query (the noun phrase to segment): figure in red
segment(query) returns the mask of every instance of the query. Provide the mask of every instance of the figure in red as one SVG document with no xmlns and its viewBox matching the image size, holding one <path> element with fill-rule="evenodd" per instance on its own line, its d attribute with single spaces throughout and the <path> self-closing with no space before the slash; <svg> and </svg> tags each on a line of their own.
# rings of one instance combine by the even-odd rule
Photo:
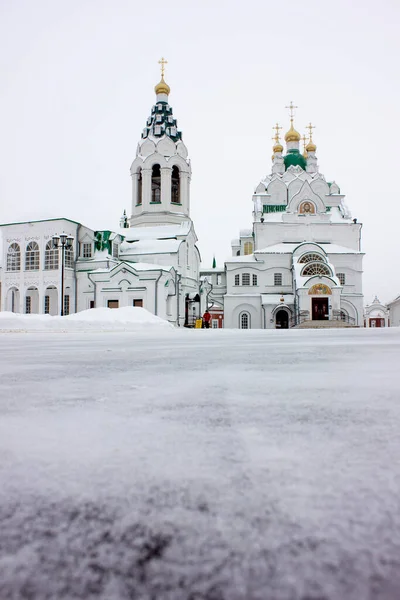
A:
<svg viewBox="0 0 400 600">
<path fill-rule="evenodd" d="M 211 314 L 210 314 L 207 309 L 203 315 L 203 320 L 204 326 L 205 328 L 209 328 L 211 319 Z"/>
</svg>

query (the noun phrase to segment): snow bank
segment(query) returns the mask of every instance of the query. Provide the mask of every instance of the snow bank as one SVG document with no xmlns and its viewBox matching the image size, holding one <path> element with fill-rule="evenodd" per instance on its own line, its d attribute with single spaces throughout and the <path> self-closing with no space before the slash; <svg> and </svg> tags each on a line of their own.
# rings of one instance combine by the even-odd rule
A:
<svg viewBox="0 0 400 600">
<path fill-rule="evenodd" d="M 152 329 L 173 329 L 173 325 L 166 321 L 152 314 L 142 307 L 124 307 L 119 309 L 99 308 L 87 310 L 64 317 L 58 316 L 31 314 L 27 315 L 8 312 L 0 312 L 0 332 L 19 331 L 59 331 L 63 332 L 74 331 L 130 331 Z"/>
</svg>

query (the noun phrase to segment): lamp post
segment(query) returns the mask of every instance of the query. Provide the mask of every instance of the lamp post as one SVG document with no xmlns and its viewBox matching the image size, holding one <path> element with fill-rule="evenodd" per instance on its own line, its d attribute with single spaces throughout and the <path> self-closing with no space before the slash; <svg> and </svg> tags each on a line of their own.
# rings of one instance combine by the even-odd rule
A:
<svg viewBox="0 0 400 600">
<path fill-rule="evenodd" d="M 52 237 L 53 245 L 55 249 L 61 248 L 61 313 L 60 311 L 61 316 L 64 316 L 64 271 L 65 253 L 65 249 L 71 249 L 73 244 L 74 238 L 64 233 L 58 235 L 57 234 Z"/>
</svg>

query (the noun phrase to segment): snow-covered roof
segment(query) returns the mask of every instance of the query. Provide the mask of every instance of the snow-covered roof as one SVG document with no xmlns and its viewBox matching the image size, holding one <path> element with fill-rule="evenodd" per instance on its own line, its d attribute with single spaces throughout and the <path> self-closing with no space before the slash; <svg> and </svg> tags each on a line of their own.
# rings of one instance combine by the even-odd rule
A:
<svg viewBox="0 0 400 600">
<path fill-rule="evenodd" d="M 228 263 L 234 262 L 242 263 L 240 262 L 248 263 L 252 263 L 257 262 L 253 254 L 249 254 L 251 255 L 244 255 L 231 257 L 227 258 L 225 262 Z"/>
<path fill-rule="evenodd" d="M 158 271 L 160 270 L 169 271 L 174 268 L 172 266 L 160 265 L 155 263 L 133 262 L 127 261 L 125 262 L 129 263 L 129 267 L 136 271 L 142 271 L 140 272 L 149 271 Z M 109 269 L 100 268 L 91 270 L 91 273 L 109 273 L 117 265 L 113 264 Z"/>
<path fill-rule="evenodd" d="M 189 234 L 191 227 L 191 221 L 184 221 L 178 224 L 154 226 L 150 227 L 142 226 L 133 227 L 124 229 L 120 229 L 120 234 L 125 237 L 125 241 L 132 241 L 147 240 L 151 239 L 156 240 L 175 238 L 179 236 L 185 236 Z"/>
<path fill-rule="evenodd" d="M 169 254 L 178 252 L 182 240 L 170 239 L 144 239 L 144 240 L 133 242 L 123 242 L 120 247 L 120 257 L 144 254 Z"/>
<path fill-rule="evenodd" d="M 287 243 L 281 243 L 272 245 L 262 249 L 256 250 L 254 254 L 277 253 L 292 253 L 302 242 L 289 242 Z M 327 254 L 349 254 L 347 253 L 356 254 L 363 254 L 362 252 L 353 249 L 338 245 L 327 242 L 317 242 L 309 240 L 306 242 L 312 244 L 314 243 L 322 247 Z"/>
</svg>

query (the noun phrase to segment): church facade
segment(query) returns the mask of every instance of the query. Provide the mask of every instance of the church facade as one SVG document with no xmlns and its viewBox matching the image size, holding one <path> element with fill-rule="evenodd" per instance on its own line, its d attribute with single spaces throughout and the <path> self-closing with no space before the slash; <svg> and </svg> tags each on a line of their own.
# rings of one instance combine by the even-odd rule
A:
<svg viewBox="0 0 400 600">
<path fill-rule="evenodd" d="M 232 256 L 222 265 L 200 270 L 200 257 L 194 225 L 190 217 L 191 163 L 169 101 L 170 89 L 164 79 L 164 58 L 160 81 L 155 88 L 156 98 L 140 138 L 131 168 L 132 188 L 132 205 L 129 218 L 124 214 L 118 230 L 97 231 L 67 218 L 0 225 L 3 241 L 2 267 L 0 271 L 0 310 L 29 313 L 67 314 L 95 307 L 140 306 L 178 326 L 192 326 L 207 308 L 211 312 L 211 327 L 242 328 L 288 328 L 308 322 L 341 323 L 363 326 L 361 225 L 350 214 L 338 184 L 327 181 L 319 169 L 310 123 L 308 141 L 304 138 L 304 150 L 300 151 L 301 136 L 294 128 L 294 106 L 290 105 L 290 127 L 285 136 L 285 150 L 279 139 L 280 126 L 276 126 L 271 171 L 257 186 L 253 195 L 252 229 L 240 231 L 238 238 L 232 241 Z M 62 237 L 62 248 L 53 244 Z"/>
<path fill-rule="evenodd" d="M 293 105 L 291 104 L 291 125 L 285 136 L 286 151 L 279 140 L 279 128 L 277 124 L 273 152 L 271 173 L 262 179 L 256 188 L 253 197 L 253 225 L 251 229 L 240 231 L 239 237 L 232 241 L 232 257 L 226 261 L 226 293 L 224 297 L 224 312 L 225 328 L 285 328 L 317 321 L 333 325 L 345 323 L 355 326 L 363 326 L 361 224 L 352 218 L 339 187 L 334 181 L 328 182 L 319 169 L 312 133 L 313 127 L 310 123 L 308 143 L 304 137 L 304 152 L 300 151 L 301 136 L 293 126 Z"/>
<path fill-rule="evenodd" d="M 3 240 L 3 253 L 0 274 L 0 309 L 19 313 L 66 314 L 96 307 L 140 306 L 178 326 L 190 325 L 200 313 L 199 279 L 200 255 L 196 244 L 197 238 L 190 215 L 190 191 L 191 169 L 188 153 L 168 99 L 170 90 L 164 79 L 164 61 L 162 61 L 162 79 L 155 88 L 156 98 L 137 147 L 136 156 L 131 166 L 132 188 L 132 206 L 130 219 L 124 216 L 117 231 L 108 230 L 96 231 L 67 218 L 4 224 L 0 226 Z M 54 236 L 64 239 L 64 247 L 54 248 Z"/>
</svg>

